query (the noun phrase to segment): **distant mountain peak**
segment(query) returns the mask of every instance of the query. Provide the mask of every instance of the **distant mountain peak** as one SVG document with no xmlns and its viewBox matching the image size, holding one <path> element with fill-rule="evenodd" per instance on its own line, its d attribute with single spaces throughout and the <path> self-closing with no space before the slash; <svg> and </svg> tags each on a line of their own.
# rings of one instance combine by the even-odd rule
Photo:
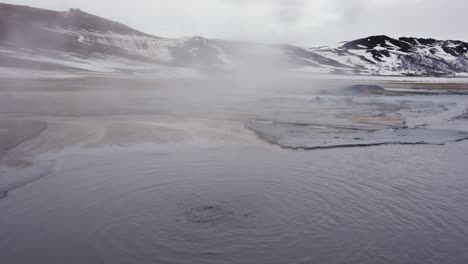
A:
<svg viewBox="0 0 468 264">
<path fill-rule="evenodd" d="M 376 47 L 380 47 L 395 50 L 399 50 L 403 52 L 408 52 L 411 50 L 411 46 L 407 43 L 396 39 L 394 39 L 385 35 L 378 35 L 376 36 L 372 36 L 352 41 L 346 43 L 342 46 L 347 49 L 375 49 Z"/>
<path fill-rule="evenodd" d="M 69 11 L 71 13 L 78 13 L 83 12 L 78 8 L 70 8 Z"/>
<path fill-rule="evenodd" d="M 468 75 L 468 43 L 456 40 L 438 40 L 431 38 L 420 38 L 408 37 L 394 38 L 384 35 L 375 35 L 355 40 L 342 42 L 334 46 L 325 46 L 314 48 L 305 48 L 287 44 L 277 45 L 270 45 L 236 41 L 207 39 L 201 36 L 195 36 L 177 39 L 161 38 L 147 34 L 117 22 L 87 13 L 77 8 L 62 12 L 0 3 L 0 66 L 29 67 L 36 64 L 30 60 L 51 61 L 50 56 L 56 61 L 66 64 L 79 65 L 87 69 L 96 70 L 92 62 L 98 59 L 115 60 L 127 60 L 124 66 L 131 65 L 162 65 L 173 67 L 214 68 L 234 68 L 238 65 L 261 68 L 275 67 L 279 69 L 298 70 L 305 72 L 352 74 L 405 75 Z M 106 71 L 114 71 L 117 67 L 109 67 Z"/>
</svg>

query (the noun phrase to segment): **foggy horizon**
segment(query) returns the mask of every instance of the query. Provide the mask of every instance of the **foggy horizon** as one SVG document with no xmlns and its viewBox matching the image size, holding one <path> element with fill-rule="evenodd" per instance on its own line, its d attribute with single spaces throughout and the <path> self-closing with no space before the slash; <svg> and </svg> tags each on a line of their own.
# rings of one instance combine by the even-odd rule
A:
<svg viewBox="0 0 468 264">
<path fill-rule="evenodd" d="M 468 5 L 465 1 L 453 0 L 442 2 L 432 0 L 428 1 L 414 0 L 404 1 L 358 0 L 346 1 L 340 0 L 326 1 L 322 0 L 310 2 L 302 0 L 287 1 L 283 0 L 271 1 L 260 0 L 250 1 L 240 1 L 226 0 L 220 1 L 208 0 L 200 1 L 194 4 L 190 1 L 182 1 L 172 2 L 167 0 L 149 1 L 145 0 L 127 1 L 101 1 L 55 0 L 40 1 L 36 0 L 5 0 L 1 3 L 22 5 L 65 12 L 71 8 L 78 8 L 85 12 L 121 23 L 140 31 L 160 37 L 175 38 L 194 36 L 200 36 L 211 39 L 221 39 L 273 44 L 291 44 L 300 46 L 311 47 L 336 44 L 340 42 L 363 38 L 373 35 L 385 35 L 396 38 L 403 37 L 434 38 L 444 40 L 468 40 L 462 25 L 468 22 L 468 18 L 462 14 Z"/>
</svg>

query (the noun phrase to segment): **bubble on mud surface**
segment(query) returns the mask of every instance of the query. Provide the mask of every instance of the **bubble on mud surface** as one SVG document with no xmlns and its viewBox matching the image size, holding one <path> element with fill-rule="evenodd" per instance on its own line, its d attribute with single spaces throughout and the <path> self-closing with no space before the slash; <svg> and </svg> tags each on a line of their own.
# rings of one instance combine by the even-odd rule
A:
<svg viewBox="0 0 468 264">
<path fill-rule="evenodd" d="M 205 223 L 214 222 L 223 218 L 233 213 L 233 212 L 226 209 L 223 205 L 217 204 L 205 204 L 207 205 L 202 205 L 194 207 L 190 209 L 185 213 L 185 217 L 191 222 L 198 223 Z"/>
</svg>

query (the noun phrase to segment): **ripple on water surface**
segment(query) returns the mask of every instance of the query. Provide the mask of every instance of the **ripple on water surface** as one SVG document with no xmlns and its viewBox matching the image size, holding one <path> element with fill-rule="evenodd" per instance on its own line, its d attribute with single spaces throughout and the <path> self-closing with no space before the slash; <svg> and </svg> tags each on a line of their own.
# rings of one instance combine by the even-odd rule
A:
<svg viewBox="0 0 468 264">
<path fill-rule="evenodd" d="M 65 259 L 76 253 L 76 258 L 91 263 L 107 262 L 136 263 L 403 263 L 439 263 L 443 259 L 450 263 L 463 263 L 468 257 L 463 247 L 468 241 L 466 224 L 468 219 L 466 193 L 467 181 L 462 177 L 463 169 L 458 155 L 464 152 L 459 148 L 452 148 L 449 159 L 441 146 L 408 147 L 402 146 L 382 146 L 377 148 L 328 150 L 315 152 L 303 152 L 264 148 L 242 148 L 205 150 L 202 156 L 199 151 L 182 151 L 166 155 L 152 155 L 136 153 L 71 157 L 63 162 L 60 171 L 36 183 L 34 187 L 11 198 L 31 197 L 23 203 L 10 199 L 1 200 L 0 207 L 5 214 L 0 220 L 1 225 L 10 227 L 0 238 L 0 251 L 6 261 L 14 262 L 21 255 L 14 245 L 23 244 L 23 250 L 31 252 L 29 260 L 52 261 L 48 254 L 40 254 L 31 247 L 39 244 L 46 249 L 63 246 L 71 250 L 55 252 L 54 259 Z M 92 246 L 73 250 L 75 244 Z M 44 241 L 42 233 L 54 238 Z M 434 159 L 446 165 L 434 164 Z M 399 167 L 389 167 L 398 161 Z"/>
</svg>

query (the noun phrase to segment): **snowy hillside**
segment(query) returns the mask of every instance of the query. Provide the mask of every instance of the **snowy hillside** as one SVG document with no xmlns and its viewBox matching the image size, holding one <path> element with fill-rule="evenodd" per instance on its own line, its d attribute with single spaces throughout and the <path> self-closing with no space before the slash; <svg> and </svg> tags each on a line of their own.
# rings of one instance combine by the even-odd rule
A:
<svg viewBox="0 0 468 264">
<path fill-rule="evenodd" d="M 239 69 L 252 71 L 272 68 L 281 70 L 323 73 L 389 75 L 460 75 L 468 73 L 467 43 L 456 41 L 441 41 L 430 39 L 403 38 L 395 39 L 384 36 L 377 36 L 341 43 L 333 47 L 305 48 L 289 45 L 269 45 L 223 40 L 210 40 L 199 36 L 177 39 L 170 39 L 149 35 L 121 24 L 74 9 L 64 12 L 59 12 L 15 5 L 0 4 L 0 72 L 6 68 L 85 72 L 92 73 L 180 73 L 184 74 L 210 70 L 234 70 Z"/>
<path fill-rule="evenodd" d="M 312 48 L 310 50 L 329 58 L 333 59 L 352 68 L 355 73 L 387 75 L 428 75 L 432 76 L 447 75 L 462 75 L 468 73 L 468 43 L 451 40 L 444 41 L 431 39 L 411 38 L 403 38 L 395 39 L 385 36 L 371 36 L 371 37 L 360 39 L 353 41 L 340 43 L 340 45 L 333 47 Z"/>
</svg>

